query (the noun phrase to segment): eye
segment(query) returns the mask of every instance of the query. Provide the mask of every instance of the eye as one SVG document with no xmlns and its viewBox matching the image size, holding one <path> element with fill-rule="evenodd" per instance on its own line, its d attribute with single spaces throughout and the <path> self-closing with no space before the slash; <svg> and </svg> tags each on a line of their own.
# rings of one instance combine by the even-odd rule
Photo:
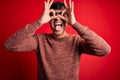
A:
<svg viewBox="0 0 120 80">
<path fill-rule="evenodd" d="M 57 14 L 61 15 L 63 13 L 61 12 L 56 12 L 55 15 L 59 15 Z"/>
<path fill-rule="evenodd" d="M 63 12 L 59 12 L 59 15 L 63 14 L 61 13 Z"/>
<path fill-rule="evenodd" d="M 51 13 L 49 13 L 50 16 L 54 16 L 53 15 L 52 11 Z"/>
</svg>

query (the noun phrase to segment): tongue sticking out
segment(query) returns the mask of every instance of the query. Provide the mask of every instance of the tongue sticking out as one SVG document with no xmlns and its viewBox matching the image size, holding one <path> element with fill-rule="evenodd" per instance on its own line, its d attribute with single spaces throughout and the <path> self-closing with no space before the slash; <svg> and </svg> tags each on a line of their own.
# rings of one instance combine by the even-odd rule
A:
<svg viewBox="0 0 120 80">
<path fill-rule="evenodd" d="M 56 29 L 57 31 L 61 29 L 61 26 L 56 26 Z"/>
</svg>

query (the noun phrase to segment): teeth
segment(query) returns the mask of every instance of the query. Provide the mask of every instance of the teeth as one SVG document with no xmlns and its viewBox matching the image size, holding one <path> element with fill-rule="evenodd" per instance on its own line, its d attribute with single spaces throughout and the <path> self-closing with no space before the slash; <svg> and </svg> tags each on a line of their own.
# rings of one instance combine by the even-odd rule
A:
<svg viewBox="0 0 120 80">
<path fill-rule="evenodd" d="M 61 26 L 62 28 L 62 24 L 55 24 L 55 26 Z"/>
<path fill-rule="evenodd" d="M 58 25 L 54 25 L 57 26 L 61 26 L 63 24 L 56 24 Z"/>
</svg>

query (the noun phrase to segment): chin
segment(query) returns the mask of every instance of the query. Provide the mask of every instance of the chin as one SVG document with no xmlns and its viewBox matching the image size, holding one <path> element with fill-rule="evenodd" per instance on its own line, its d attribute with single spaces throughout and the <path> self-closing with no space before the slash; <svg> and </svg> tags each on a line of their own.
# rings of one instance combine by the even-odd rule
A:
<svg viewBox="0 0 120 80">
<path fill-rule="evenodd" d="M 57 32 L 53 34 L 57 37 L 60 37 L 64 35 L 65 34 L 64 30 L 63 32 Z"/>
<path fill-rule="evenodd" d="M 60 37 L 58 36 L 62 36 L 62 34 L 54 34 L 54 35 Z"/>
</svg>

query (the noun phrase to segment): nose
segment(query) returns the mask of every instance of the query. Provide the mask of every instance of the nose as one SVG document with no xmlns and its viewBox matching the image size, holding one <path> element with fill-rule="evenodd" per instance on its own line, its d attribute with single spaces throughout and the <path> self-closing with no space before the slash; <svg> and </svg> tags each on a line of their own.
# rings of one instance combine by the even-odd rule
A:
<svg viewBox="0 0 120 80">
<path fill-rule="evenodd" d="M 58 16 L 55 20 L 57 21 L 61 20 Z"/>
<path fill-rule="evenodd" d="M 55 14 L 55 16 L 60 15 L 63 13 L 61 12 L 55 12 L 54 16 Z M 57 21 L 61 20 L 58 16 L 56 19 L 55 17 L 55 21 Z"/>
</svg>

